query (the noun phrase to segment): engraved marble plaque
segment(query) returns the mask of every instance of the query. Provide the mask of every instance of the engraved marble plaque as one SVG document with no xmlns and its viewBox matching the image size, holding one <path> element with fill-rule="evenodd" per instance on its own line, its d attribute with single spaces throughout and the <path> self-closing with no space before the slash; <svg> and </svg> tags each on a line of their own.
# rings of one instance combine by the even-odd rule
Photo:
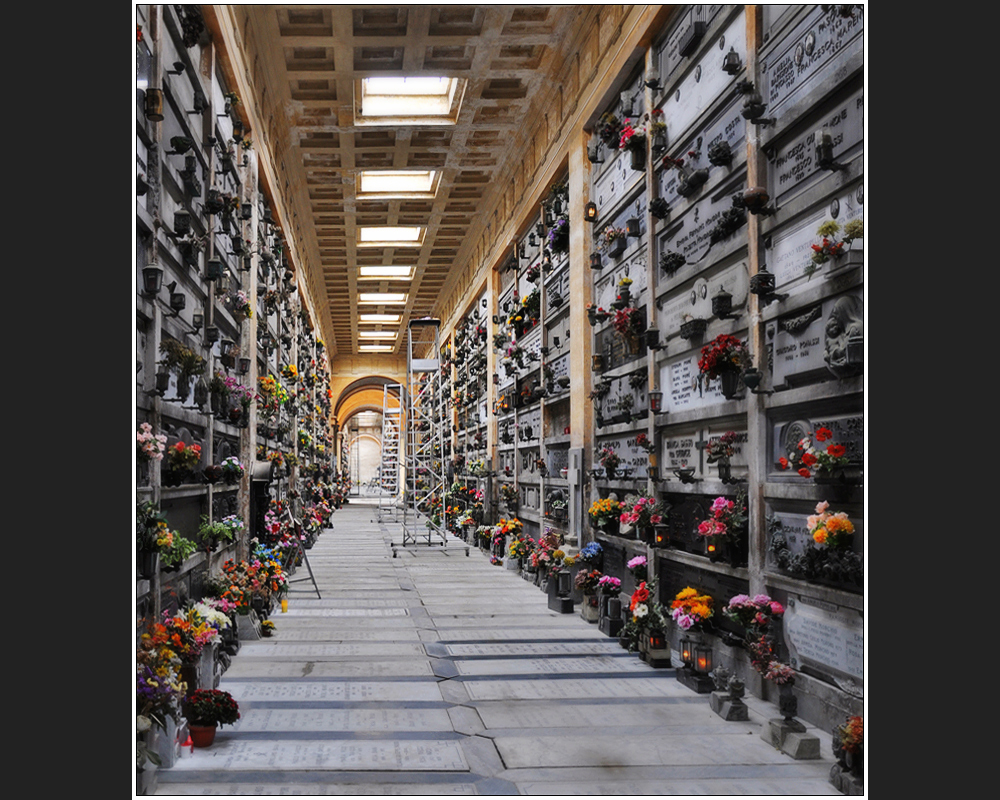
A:
<svg viewBox="0 0 1000 800">
<path fill-rule="evenodd" d="M 768 104 L 767 116 L 779 115 L 784 108 L 805 99 L 808 93 L 819 86 L 833 71 L 853 57 L 863 55 L 864 12 L 861 7 L 855 5 L 852 17 L 842 17 L 838 12 L 838 6 L 829 6 L 825 13 L 822 6 L 813 6 L 812 11 L 769 50 L 763 62 L 765 100 Z"/>
<path fill-rule="evenodd" d="M 662 364 L 660 370 L 660 386 L 663 387 L 665 408 L 669 412 L 681 411 L 699 408 L 726 401 L 718 380 L 699 380 L 698 361 L 700 357 L 700 351 L 678 360 Z"/>
<path fill-rule="evenodd" d="M 696 64 L 687 70 L 683 78 L 674 86 L 663 105 L 668 141 L 675 144 L 700 115 L 723 95 L 737 79 L 721 69 L 722 62 L 730 48 L 734 48 L 741 58 L 741 63 L 746 64 L 745 25 L 744 13 L 741 6 L 740 12 L 723 31 L 713 47 L 707 49 Z"/>
<path fill-rule="evenodd" d="M 803 596 L 789 596 L 783 621 L 784 637 L 790 649 L 792 667 L 800 668 L 804 665 L 813 665 L 860 682 L 864 681 L 864 633 L 863 620 L 858 612 Z"/>
<path fill-rule="evenodd" d="M 833 271 L 844 258 L 834 259 L 817 267 L 817 272 L 807 279 L 805 270 L 811 263 L 812 245 L 820 243 L 821 237 L 816 233 L 819 226 L 827 220 L 835 220 L 842 228 L 849 221 L 863 218 L 863 185 L 839 193 L 795 225 L 776 230 L 768 239 L 766 256 L 768 268 L 775 276 L 776 287 L 784 287 L 797 280 L 808 286 L 810 281 L 818 282 Z M 853 242 L 849 250 L 864 253 L 864 239 Z"/>
</svg>

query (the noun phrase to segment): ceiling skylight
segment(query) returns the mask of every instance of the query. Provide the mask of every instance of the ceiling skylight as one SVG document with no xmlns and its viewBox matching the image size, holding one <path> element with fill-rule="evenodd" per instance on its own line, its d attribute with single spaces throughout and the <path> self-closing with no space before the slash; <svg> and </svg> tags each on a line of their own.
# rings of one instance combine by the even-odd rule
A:
<svg viewBox="0 0 1000 800">
<path fill-rule="evenodd" d="M 388 265 L 384 266 L 361 266 L 359 269 L 359 274 L 361 278 L 373 278 L 387 280 L 404 280 L 413 278 L 414 268 L 411 266 L 401 266 Z"/>
<path fill-rule="evenodd" d="M 431 170 L 363 170 L 358 174 L 357 189 L 358 199 L 425 198 L 431 198 L 435 196 L 438 183 L 438 172 Z"/>
<path fill-rule="evenodd" d="M 368 313 L 368 314 L 359 314 L 359 321 L 367 323 L 399 323 L 401 319 L 401 314 L 382 314 Z"/>
<path fill-rule="evenodd" d="M 358 331 L 358 339 L 395 339 L 397 335 L 397 331 L 390 331 Z"/>
<path fill-rule="evenodd" d="M 421 247 L 423 240 L 424 228 L 420 226 L 381 226 L 379 227 L 363 227 L 358 230 L 358 247 Z"/>
<path fill-rule="evenodd" d="M 457 119 L 464 83 L 461 79 L 430 76 L 399 76 L 395 77 L 372 77 L 359 80 L 356 84 L 356 123 L 360 125 L 385 125 L 417 120 L 430 124 L 454 124 Z"/>
<path fill-rule="evenodd" d="M 383 304 L 390 305 L 402 305 L 406 303 L 407 297 L 407 293 L 367 293 L 363 292 L 358 295 L 358 302 L 361 304 L 372 304 L 379 305 Z"/>
<path fill-rule="evenodd" d="M 370 344 L 358 345 L 359 352 L 391 352 L 394 350 L 394 346 L 390 345 Z"/>
</svg>

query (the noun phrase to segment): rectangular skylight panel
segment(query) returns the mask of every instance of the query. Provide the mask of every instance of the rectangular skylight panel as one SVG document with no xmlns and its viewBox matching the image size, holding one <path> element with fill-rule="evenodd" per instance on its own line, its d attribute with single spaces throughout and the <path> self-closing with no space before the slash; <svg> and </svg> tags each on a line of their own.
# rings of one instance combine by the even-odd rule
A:
<svg viewBox="0 0 1000 800">
<path fill-rule="evenodd" d="M 378 314 L 371 313 L 358 315 L 361 322 L 372 323 L 399 323 L 401 319 L 401 314 Z"/>
<path fill-rule="evenodd" d="M 387 266 L 360 266 L 360 277 L 364 278 L 395 279 L 409 279 L 413 277 L 413 266 L 408 266 L 385 265 Z"/>
<path fill-rule="evenodd" d="M 360 293 L 358 302 L 362 304 L 389 304 L 398 305 L 405 304 L 407 296 L 405 293 L 365 293 Z"/>
</svg>

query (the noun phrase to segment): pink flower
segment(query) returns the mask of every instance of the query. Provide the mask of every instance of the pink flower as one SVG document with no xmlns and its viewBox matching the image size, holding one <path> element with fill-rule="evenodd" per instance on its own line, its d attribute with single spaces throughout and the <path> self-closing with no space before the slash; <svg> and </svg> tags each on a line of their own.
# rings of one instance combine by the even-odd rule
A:
<svg viewBox="0 0 1000 800">
<path fill-rule="evenodd" d="M 651 524 L 656 525 L 660 524 L 662 521 L 662 516 L 654 514 L 650 517 Z"/>
<path fill-rule="evenodd" d="M 825 513 L 829 507 L 829 503 L 824 500 L 817 504 L 815 511 L 816 510 L 817 515 L 821 515 Z"/>
</svg>

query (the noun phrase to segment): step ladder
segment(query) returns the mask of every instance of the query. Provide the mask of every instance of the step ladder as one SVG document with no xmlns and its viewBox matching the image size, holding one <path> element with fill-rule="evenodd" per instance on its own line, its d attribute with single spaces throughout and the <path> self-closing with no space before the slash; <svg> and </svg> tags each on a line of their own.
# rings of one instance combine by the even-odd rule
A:
<svg viewBox="0 0 1000 800">
<path fill-rule="evenodd" d="M 429 318 L 410 319 L 407 330 L 407 379 L 404 387 L 406 467 L 401 542 L 392 542 L 393 557 L 398 556 L 399 546 L 412 552 L 420 545 L 435 550 L 446 550 L 449 545 L 446 493 L 445 446 L 446 423 L 451 418 L 448 409 L 451 398 L 444 395 L 439 334 L 441 320 Z M 469 554 L 468 545 L 452 535 L 451 544 Z"/>
<path fill-rule="evenodd" d="M 377 518 L 380 523 L 386 521 L 398 521 L 398 512 L 400 504 L 400 493 L 399 488 L 401 431 L 403 422 L 402 407 L 402 384 L 385 384 L 383 388 L 383 397 L 381 459 L 378 476 L 378 499 Z"/>
</svg>

